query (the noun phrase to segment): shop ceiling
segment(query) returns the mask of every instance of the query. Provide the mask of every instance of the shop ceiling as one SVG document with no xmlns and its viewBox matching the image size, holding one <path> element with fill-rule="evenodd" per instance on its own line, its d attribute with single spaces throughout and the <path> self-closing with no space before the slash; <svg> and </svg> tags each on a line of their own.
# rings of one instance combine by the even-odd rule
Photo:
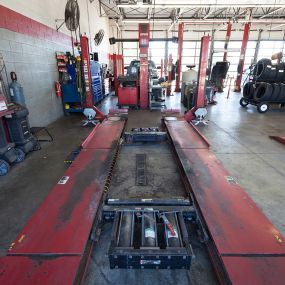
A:
<svg viewBox="0 0 285 285">
<path fill-rule="evenodd" d="M 227 1 L 221 0 L 210 1 L 168 0 L 106 0 L 99 0 L 101 16 L 106 16 L 112 19 L 122 27 L 129 23 L 146 22 L 155 21 L 156 24 L 167 24 L 171 25 L 180 22 L 195 24 L 217 24 L 229 21 L 238 22 L 246 22 L 250 18 L 252 23 L 269 24 L 278 24 L 285 27 L 285 2 L 282 0 L 267 1 L 261 0 L 244 1 L 246 0 Z"/>
</svg>

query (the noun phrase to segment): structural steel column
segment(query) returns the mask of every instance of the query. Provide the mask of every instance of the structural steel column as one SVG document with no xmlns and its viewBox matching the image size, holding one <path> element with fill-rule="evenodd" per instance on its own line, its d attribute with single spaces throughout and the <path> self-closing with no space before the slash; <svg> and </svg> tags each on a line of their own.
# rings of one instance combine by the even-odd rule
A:
<svg viewBox="0 0 285 285">
<path fill-rule="evenodd" d="M 167 76 L 168 66 L 168 41 L 165 41 L 165 46 L 164 61 L 164 75 Z M 168 33 L 166 30 L 166 38 L 168 38 Z"/>
<path fill-rule="evenodd" d="M 169 84 L 167 88 L 167 96 L 170 96 L 171 95 L 172 87 L 172 80 L 175 78 L 172 78 L 172 69 L 173 61 L 172 54 L 169 54 L 168 65 L 168 82 Z"/>
<path fill-rule="evenodd" d="M 211 74 L 213 61 L 214 50 L 214 46 L 215 34 L 216 30 L 212 30 L 211 37 L 211 41 L 209 55 L 208 64 L 208 68 Z"/>
<path fill-rule="evenodd" d="M 234 91 L 236 92 L 240 92 L 241 90 L 241 84 L 244 67 L 244 63 L 245 59 L 246 49 L 248 41 L 250 28 L 250 23 L 245 23 L 244 28 L 243 38 L 242 43 L 240 54 L 240 57 L 237 72 L 237 76 L 235 84 L 235 88 Z"/>
<path fill-rule="evenodd" d="M 139 33 L 140 63 L 140 108 L 145 110 L 148 106 L 149 100 L 149 90 L 148 69 L 148 51 L 149 45 L 150 31 L 150 27 L 149 23 L 140 23 L 139 26 Z"/>
<path fill-rule="evenodd" d="M 226 39 L 224 46 L 224 52 L 223 61 L 227 61 L 227 56 L 228 44 L 230 40 L 231 32 L 232 25 L 229 21 L 227 24 Z"/>
<path fill-rule="evenodd" d="M 256 47 L 254 55 L 253 62 L 251 63 L 256 64 L 257 62 L 257 60 L 259 52 L 261 37 L 261 35 L 263 30 L 261 29 L 260 28 L 258 35 L 258 39 L 256 45 Z"/>
<path fill-rule="evenodd" d="M 178 48 L 177 65 L 177 72 L 176 83 L 175 92 L 180 92 L 181 90 L 180 86 L 181 72 L 182 57 L 183 45 L 183 31 L 184 25 L 183 23 L 179 23 L 178 28 Z"/>
<path fill-rule="evenodd" d="M 195 117 L 194 113 L 197 109 L 202 108 L 205 106 L 205 85 L 206 75 L 208 60 L 208 52 L 209 48 L 210 36 L 203 36 L 201 39 L 200 59 L 199 62 L 198 80 L 197 85 L 198 83 L 198 89 L 197 96 L 195 102 L 195 106 L 185 114 L 185 118 L 188 122 L 189 121 L 193 120 Z"/>
</svg>

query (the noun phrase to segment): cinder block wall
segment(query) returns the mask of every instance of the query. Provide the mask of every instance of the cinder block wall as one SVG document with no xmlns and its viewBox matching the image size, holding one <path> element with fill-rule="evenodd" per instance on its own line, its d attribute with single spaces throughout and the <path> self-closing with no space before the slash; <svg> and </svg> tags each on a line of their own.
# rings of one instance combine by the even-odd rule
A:
<svg viewBox="0 0 285 285">
<path fill-rule="evenodd" d="M 0 29 L 0 53 L 2 54 L 6 67 L 8 73 L 15 71 L 18 77 L 18 82 L 23 86 L 26 103 L 30 113 L 30 124 L 33 126 L 45 126 L 63 115 L 61 99 L 56 96 L 54 87 L 54 83 L 58 78 L 57 63 L 56 65 L 55 51 L 69 51 L 71 46 L 42 39 L 18 33 L 5 29 Z"/>
</svg>

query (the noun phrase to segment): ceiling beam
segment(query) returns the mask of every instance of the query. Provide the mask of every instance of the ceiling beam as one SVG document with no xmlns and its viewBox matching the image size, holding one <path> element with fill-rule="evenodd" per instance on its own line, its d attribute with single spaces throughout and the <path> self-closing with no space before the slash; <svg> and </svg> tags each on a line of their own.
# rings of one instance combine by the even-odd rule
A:
<svg viewBox="0 0 285 285">
<path fill-rule="evenodd" d="M 150 19 L 151 17 L 152 12 L 152 8 L 150 8 L 152 7 L 148 8 L 148 13 L 147 18 Z"/>
<path fill-rule="evenodd" d="M 279 7 L 281 8 L 274 9 L 273 11 L 269 12 L 266 14 L 260 17 L 259 19 L 262 19 L 270 15 L 283 9 L 285 8 L 283 7 Z"/>
<path fill-rule="evenodd" d="M 168 32 L 170 32 L 172 28 L 175 24 L 176 23 L 178 22 L 179 18 L 185 9 L 186 8 L 181 8 L 183 9 L 179 9 L 179 11 L 177 15 L 177 11 L 176 9 L 176 14 L 175 19 L 176 17 L 175 21 L 173 21 L 168 30 Z"/>
<path fill-rule="evenodd" d="M 128 8 L 141 8 L 148 9 L 149 7 L 156 8 L 167 8 L 171 9 L 176 8 L 189 8 L 193 7 L 200 8 L 215 8 L 213 7 L 220 8 L 255 8 L 259 6 L 260 4 L 264 8 L 277 8 L 281 7 L 285 8 L 285 4 L 276 4 L 278 5 L 270 4 L 251 3 L 247 4 L 231 4 L 233 3 L 222 4 L 216 3 L 218 4 L 199 4 L 190 3 L 186 4 L 136 4 L 121 4 L 117 5 L 117 7 Z"/>
<path fill-rule="evenodd" d="M 278 25 L 270 28 L 270 30 L 274 30 L 280 27 L 285 26 L 285 23 Z"/>
</svg>

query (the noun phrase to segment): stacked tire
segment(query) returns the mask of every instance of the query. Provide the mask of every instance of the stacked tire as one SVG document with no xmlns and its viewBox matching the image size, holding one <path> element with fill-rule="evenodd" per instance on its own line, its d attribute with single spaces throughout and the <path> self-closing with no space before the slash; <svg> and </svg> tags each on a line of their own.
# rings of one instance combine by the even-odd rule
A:
<svg viewBox="0 0 285 285">
<path fill-rule="evenodd" d="M 285 83 L 285 63 L 280 63 L 275 65 L 271 64 L 271 60 L 269 59 L 262 59 L 258 61 L 253 70 L 253 79 L 257 82 L 268 82 L 277 83 L 275 82 Z"/>
<path fill-rule="evenodd" d="M 285 104 L 285 63 L 280 63 L 273 66 L 270 59 L 262 59 L 258 61 L 253 70 L 253 80 L 246 83 L 243 89 L 243 97 L 240 101 L 240 105 L 244 107 L 251 103 L 257 105 L 257 109 L 260 113 L 264 113 L 268 111 L 269 107 L 269 103 L 276 103 Z"/>
</svg>

